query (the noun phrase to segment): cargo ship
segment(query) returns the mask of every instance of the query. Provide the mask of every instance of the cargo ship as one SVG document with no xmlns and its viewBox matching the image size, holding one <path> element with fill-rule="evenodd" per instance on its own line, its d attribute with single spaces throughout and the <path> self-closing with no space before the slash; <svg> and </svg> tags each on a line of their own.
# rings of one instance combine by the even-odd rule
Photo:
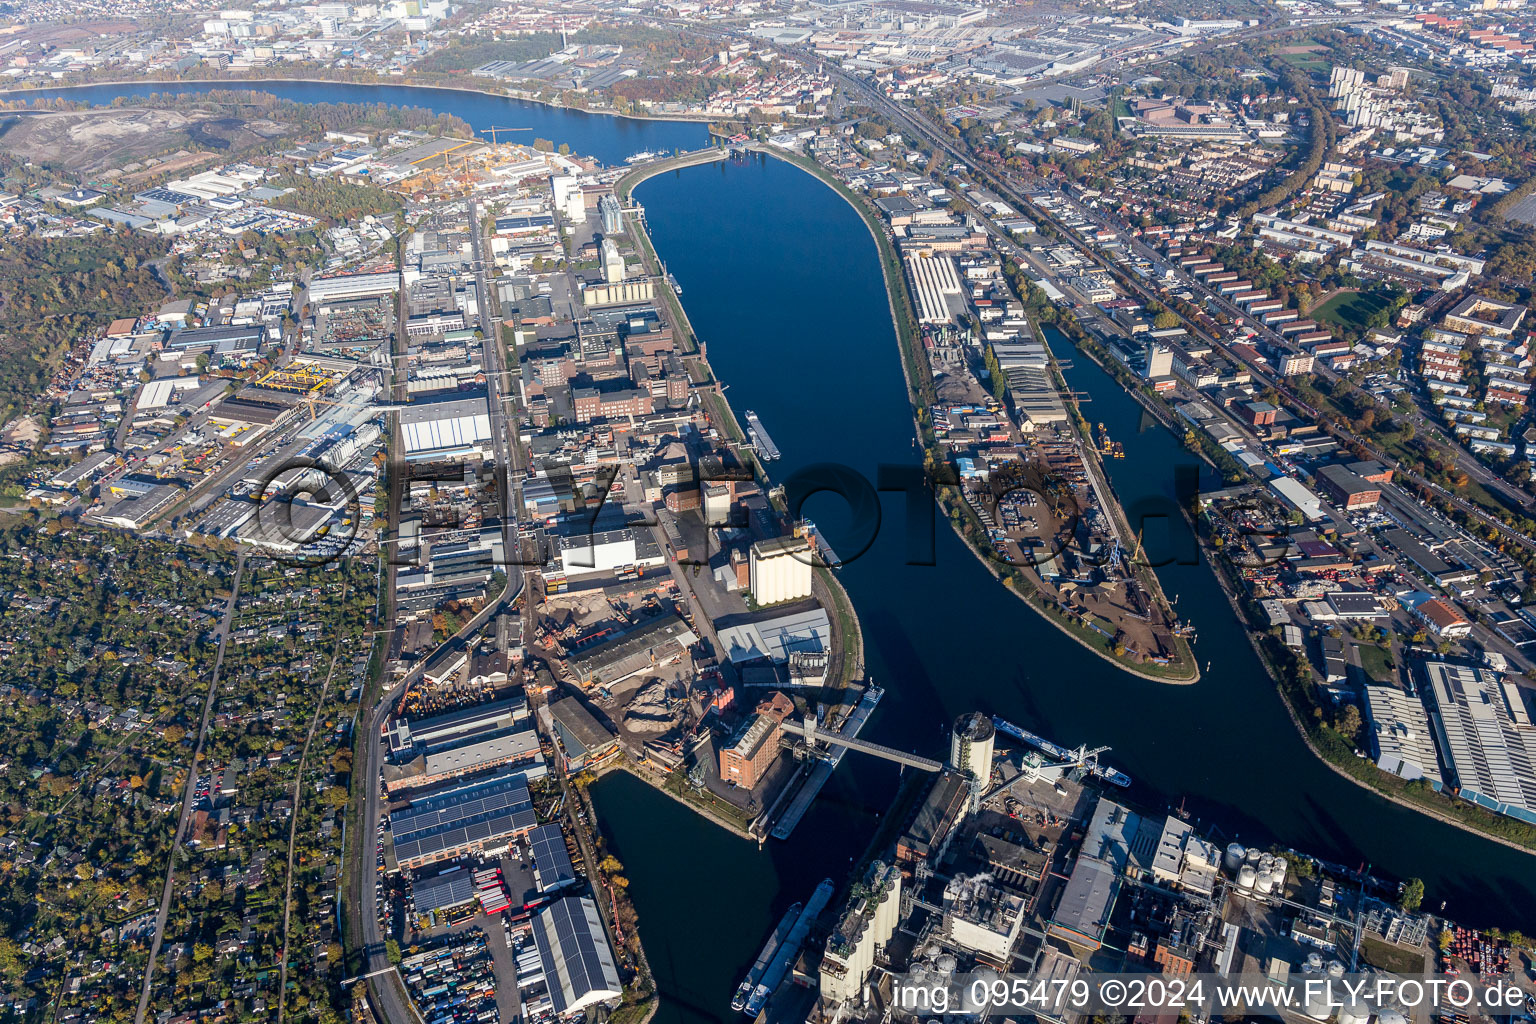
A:
<svg viewBox="0 0 1536 1024">
<path fill-rule="evenodd" d="M 752 445 L 764 461 L 773 461 L 780 458 L 780 452 L 766 431 L 756 413 L 748 409 L 744 415 L 747 422 L 747 432 Z"/>
<path fill-rule="evenodd" d="M 834 890 L 833 881 L 827 877 L 817 888 L 799 915 L 791 931 L 773 958 L 770 966 L 746 1003 L 745 1012 L 749 1017 L 755 1018 L 792 967 L 811 928 L 830 900 Z"/>
<path fill-rule="evenodd" d="M 731 1004 L 732 1010 L 739 1012 L 744 1010 L 753 992 L 772 963 L 774 957 L 792 930 L 803 905 L 797 902 L 788 909 L 768 938 L 754 963 L 737 990 Z"/>
<path fill-rule="evenodd" d="M 799 822 L 837 767 L 848 748 L 830 743 L 826 754 L 822 755 L 812 768 L 803 785 L 771 832 L 772 837 L 782 840 L 788 839 Z M 855 739 L 883 696 L 883 688 L 871 685 L 863 694 L 858 704 L 844 721 L 838 731 L 839 735 Z"/>
<path fill-rule="evenodd" d="M 992 720 L 994 726 L 998 731 L 1016 738 L 1035 747 L 1051 757 L 1063 762 L 1077 762 L 1082 760 L 1085 748 L 1069 749 L 1037 735 L 1011 723 L 994 716 Z M 1100 764 L 1094 758 L 1083 767 L 1095 777 L 1119 787 L 1129 787 L 1132 781 L 1130 777 L 1112 768 Z"/>
</svg>

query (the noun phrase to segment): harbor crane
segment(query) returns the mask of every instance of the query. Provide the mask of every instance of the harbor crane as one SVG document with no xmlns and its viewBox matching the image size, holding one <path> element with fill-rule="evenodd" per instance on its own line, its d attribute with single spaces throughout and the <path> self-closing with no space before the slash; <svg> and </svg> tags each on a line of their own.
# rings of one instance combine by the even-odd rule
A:
<svg viewBox="0 0 1536 1024">
<path fill-rule="evenodd" d="M 1067 752 L 1064 758 L 1051 757 L 1042 752 L 1028 751 L 1020 759 L 1021 770 L 1019 775 L 995 787 L 985 795 L 985 799 L 990 799 L 1001 793 L 1005 793 L 1020 783 L 1030 783 L 1041 781 L 1056 783 L 1073 771 L 1080 769 L 1091 774 L 1097 774 L 1099 768 L 1098 757 L 1111 748 L 1102 746 L 1094 748 L 1080 746 Z"/>
</svg>

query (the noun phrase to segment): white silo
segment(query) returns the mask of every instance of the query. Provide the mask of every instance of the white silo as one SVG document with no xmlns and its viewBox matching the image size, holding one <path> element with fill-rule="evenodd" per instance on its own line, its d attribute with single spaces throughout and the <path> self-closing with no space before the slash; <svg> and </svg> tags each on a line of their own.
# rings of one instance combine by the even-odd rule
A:
<svg viewBox="0 0 1536 1024">
<path fill-rule="evenodd" d="M 985 788 L 990 782 L 995 741 L 995 727 L 988 717 L 978 712 L 962 715 L 956 719 L 952 730 L 950 760 L 950 766 L 966 774 Z"/>
<path fill-rule="evenodd" d="M 1323 961 L 1320 953 L 1314 952 L 1308 954 L 1304 967 L 1304 970 L 1310 973 L 1321 973 L 1323 966 Z"/>
<path fill-rule="evenodd" d="M 1246 854 L 1245 861 L 1248 865 L 1257 867 L 1265 852 L 1256 847 L 1248 849 Z"/>
<path fill-rule="evenodd" d="M 1256 889 L 1260 894 L 1267 895 L 1273 891 L 1274 886 L 1272 874 L 1260 872 L 1256 875 L 1255 884 Z"/>
<path fill-rule="evenodd" d="M 1234 842 L 1227 846 L 1223 862 L 1225 868 L 1228 873 L 1235 874 L 1244 861 L 1247 850 L 1242 844 Z"/>
<path fill-rule="evenodd" d="M 1276 877 L 1277 886 L 1283 883 L 1287 877 L 1288 869 L 1288 861 L 1282 856 L 1276 856 L 1274 863 L 1274 873 Z"/>
<path fill-rule="evenodd" d="M 1244 890 L 1252 890 L 1256 884 L 1257 878 L 1257 873 L 1254 867 L 1245 864 L 1239 870 L 1237 876 L 1237 883 L 1240 888 Z"/>
</svg>

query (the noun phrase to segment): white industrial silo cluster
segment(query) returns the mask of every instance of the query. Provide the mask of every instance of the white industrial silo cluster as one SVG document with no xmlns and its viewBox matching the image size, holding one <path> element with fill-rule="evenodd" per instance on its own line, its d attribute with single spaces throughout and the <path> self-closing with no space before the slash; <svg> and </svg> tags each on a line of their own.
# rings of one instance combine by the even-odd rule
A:
<svg viewBox="0 0 1536 1024">
<path fill-rule="evenodd" d="M 1232 843 L 1227 847 L 1223 860 L 1224 869 L 1231 875 L 1240 891 L 1257 896 L 1264 896 L 1282 892 L 1288 869 L 1288 862 L 1284 859 L 1256 848 L 1246 848 L 1238 843 Z"/>
</svg>

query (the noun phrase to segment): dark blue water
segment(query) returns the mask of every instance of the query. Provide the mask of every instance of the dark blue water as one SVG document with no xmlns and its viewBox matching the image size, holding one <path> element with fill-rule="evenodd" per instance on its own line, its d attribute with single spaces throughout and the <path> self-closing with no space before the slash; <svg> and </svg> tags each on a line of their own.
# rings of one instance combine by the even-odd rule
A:
<svg viewBox="0 0 1536 1024">
<path fill-rule="evenodd" d="M 1112 745 L 1108 760 L 1137 779 L 1132 796 L 1154 806 L 1185 803 L 1208 832 L 1257 844 L 1276 842 L 1395 878 L 1422 877 L 1428 888 L 1426 903 L 1472 923 L 1524 928 L 1536 917 L 1533 858 L 1395 806 L 1331 772 L 1306 749 L 1207 566 L 1195 559 L 1158 569 L 1164 588 L 1200 633 L 1194 649 L 1206 673 L 1196 686 L 1168 686 L 1124 674 L 1063 635 L 1001 588 L 942 520 L 932 532 L 935 565 L 910 565 L 903 495 L 887 493 L 873 544 L 840 572 L 864 626 L 870 673 L 888 692 L 867 733 L 875 741 L 943 756 L 947 722 L 969 709 L 999 714 L 1061 742 Z M 882 465 L 916 467 L 919 458 L 875 246 L 857 214 L 823 184 L 784 163 L 756 158 L 693 168 L 650 180 L 638 189 L 657 249 L 684 288 L 683 302 L 736 411 L 756 409 L 784 455 L 773 473 L 780 481 L 815 463 L 840 462 L 874 483 Z M 606 832 L 630 879 L 648 955 L 663 989 L 663 1023 L 727 1020 L 729 995 L 779 912 L 829 874 L 841 881 L 892 796 L 899 777 L 893 766 L 851 754 L 792 839 L 757 851 L 627 775 L 609 776 L 592 789 Z M 1092 396 L 1085 413 L 1125 444 L 1127 458 L 1108 463 L 1116 491 L 1133 512 L 1172 496 L 1177 468 L 1201 472 L 1190 455 L 1106 375 L 1057 336 L 1051 339 L 1073 388 Z M 560 135 L 549 120 L 539 133 L 600 156 L 661 145 L 623 134 L 655 127 L 548 110 L 575 131 L 620 136 Z M 451 93 L 440 108 L 483 128 L 541 108 Z M 804 507 L 847 553 L 856 545 L 857 525 L 835 496 L 819 495 Z M 1149 554 L 1188 553 L 1187 527 L 1175 516 L 1163 531 L 1149 519 Z M 430 103 L 423 91 L 356 86 L 347 100 Z M 290 98 L 335 98 L 336 86 L 302 86 Z"/>
<path fill-rule="evenodd" d="M 1136 778 L 1133 796 L 1156 807 L 1184 803 L 1222 841 L 1277 842 L 1352 866 L 1369 863 L 1379 875 L 1426 880 L 1427 904 L 1472 921 L 1517 926 L 1536 916 L 1531 857 L 1395 806 L 1331 772 L 1305 747 L 1207 565 L 1196 559 L 1182 518 L 1156 519 L 1174 493 L 1176 468 L 1198 475 L 1202 467 L 1104 372 L 1052 332 L 1070 386 L 1092 396 L 1085 413 L 1124 443 L 1128 457 L 1108 463 L 1115 488 L 1129 509 L 1147 511 L 1148 557 L 1182 559 L 1157 570 L 1166 590 L 1200 632 L 1194 648 L 1205 674 L 1193 687 L 1154 683 L 1123 673 L 1063 635 L 1002 588 L 942 521 L 937 525 L 934 566 L 908 565 L 903 496 L 884 493 L 881 525 L 871 549 L 839 571 L 863 622 L 871 674 L 888 692 L 868 732 L 876 741 L 940 756 L 947 750 L 944 724 L 968 709 L 998 714 L 1064 743 L 1110 744 L 1109 761 Z M 683 302 L 736 411 L 755 409 L 784 455 L 772 471 L 782 481 L 811 464 L 835 460 L 876 482 L 881 465 L 917 466 L 919 458 L 875 246 L 856 213 L 836 194 L 789 164 L 756 158 L 683 170 L 650 180 L 637 189 L 657 249 L 684 288 Z M 709 975 L 733 957 L 744 967 L 776 911 L 848 861 L 850 825 L 883 809 L 897 779 L 892 768 L 850 754 L 816 811 L 791 840 L 710 871 L 730 896 L 728 914 L 747 934 L 700 925 L 717 913 L 718 899 L 694 905 L 667 881 L 633 886 L 648 949 L 658 945 Z M 697 864 L 689 850 L 708 827 L 661 815 L 638 782 L 613 779 L 594 789 L 615 844 L 667 864 Z M 666 1019 L 717 1019 L 733 980 L 691 976 Z M 805 506 L 818 523 L 854 536 L 839 498 L 823 495 Z M 707 984 L 716 1000 L 702 1008 L 694 994 Z"/>
<path fill-rule="evenodd" d="M 269 93 L 292 102 L 382 104 L 421 108 L 462 118 L 478 130 L 491 127 L 527 128 L 532 130 L 508 135 L 498 133 L 498 140 L 531 144 L 536 137 L 569 144 L 573 151 L 615 165 L 636 152 L 696 149 L 708 143 L 707 128 L 703 123 L 613 117 L 455 89 L 307 82 L 203 82 L 96 85 L 0 93 L 2 99 L 61 98 L 96 104 L 109 104 L 118 97 L 141 98 L 156 94 L 200 93 L 215 90 L 240 90 Z"/>
</svg>

